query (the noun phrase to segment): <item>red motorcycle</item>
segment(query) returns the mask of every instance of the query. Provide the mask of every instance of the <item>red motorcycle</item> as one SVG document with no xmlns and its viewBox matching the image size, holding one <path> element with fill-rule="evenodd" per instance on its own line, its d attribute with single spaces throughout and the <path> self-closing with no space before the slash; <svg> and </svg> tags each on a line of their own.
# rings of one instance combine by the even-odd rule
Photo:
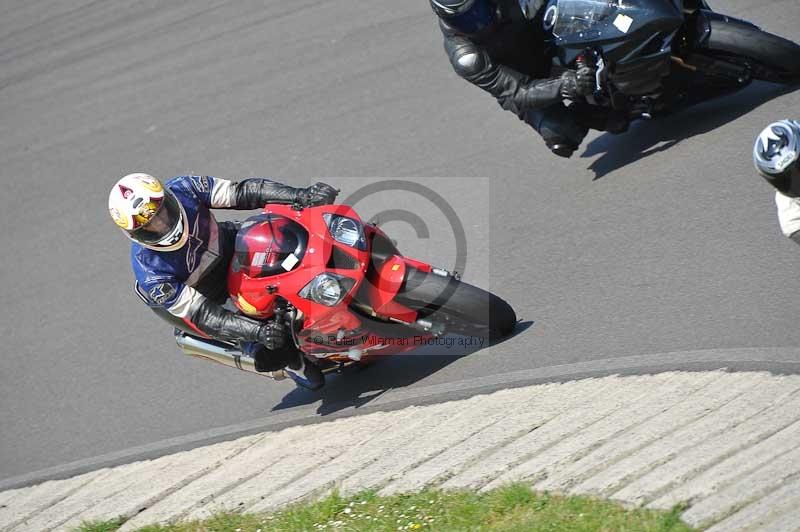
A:
<svg viewBox="0 0 800 532">
<path fill-rule="evenodd" d="M 237 235 L 235 253 L 229 269 L 228 286 L 231 299 L 243 314 L 256 319 L 287 319 L 296 347 L 326 372 L 336 371 L 347 365 L 366 362 L 377 356 L 406 352 L 427 344 L 432 340 L 448 333 L 491 339 L 507 336 L 515 328 L 516 316 L 510 305 L 497 296 L 461 281 L 457 275 L 402 255 L 378 225 L 363 222 L 353 209 L 342 204 L 300 209 L 295 206 L 269 204 L 257 215 L 243 222 Z M 253 360 L 241 353 L 237 346 L 178 333 L 177 340 L 184 352 L 255 373 Z M 280 378 L 282 371 L 263 375 Z"/>
</svg>

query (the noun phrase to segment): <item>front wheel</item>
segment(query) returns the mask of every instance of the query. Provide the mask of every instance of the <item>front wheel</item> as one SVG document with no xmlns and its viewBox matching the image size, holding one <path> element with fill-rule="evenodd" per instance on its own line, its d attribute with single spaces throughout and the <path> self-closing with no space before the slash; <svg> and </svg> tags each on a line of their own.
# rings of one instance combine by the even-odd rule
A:
<svg viewBox="0 0 800 532">
<path fill-rule="evenodd" d="M 750 67 L 753 78 L 765 81 L 779 83 L 793 83 L 800 80 L 800 45 L 789 40 L 736 20 L 727 18 L 711 20 L 711 29 L 707 51 L 724 60 Z"/>
<path fill-rule="evenodd" d="M 398 302 L 418 312 L 422 318 L 444 324 L 446 332 L 458 334 L 483 336 L 493 340 L 508 336 L 513 330 L 517 320 L 515 312 L 511 306 L 501 298 L 489 292 L 461 281 L 450 275 L 441 275 L 423 272 L 415 269 L 410 269 L 403 287 L 397 297 Z"/>
</svg>

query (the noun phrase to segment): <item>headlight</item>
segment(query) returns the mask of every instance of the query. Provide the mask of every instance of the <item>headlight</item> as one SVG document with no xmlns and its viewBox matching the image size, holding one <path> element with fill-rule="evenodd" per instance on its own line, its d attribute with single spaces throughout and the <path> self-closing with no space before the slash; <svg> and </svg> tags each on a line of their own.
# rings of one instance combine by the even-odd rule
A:
<svg viewBox="0 0 800 532">
<path fill-rule="evenodd" d="M 358 221 L 354 219 L 338 215 L 328 213 L 323 215 L 331 235 L 336 241 L 365 252 L 367 248 L 363 225 Z"/>
<path fill-rule="evenodd" d="M 354 285 L 355 281 L 352 279 L 327 273 L 323 273 L 316 277 L 299 292 L 300 296 L 320 304 L 331 307 L 340 303 L 344 297 Z"/>
</svg>

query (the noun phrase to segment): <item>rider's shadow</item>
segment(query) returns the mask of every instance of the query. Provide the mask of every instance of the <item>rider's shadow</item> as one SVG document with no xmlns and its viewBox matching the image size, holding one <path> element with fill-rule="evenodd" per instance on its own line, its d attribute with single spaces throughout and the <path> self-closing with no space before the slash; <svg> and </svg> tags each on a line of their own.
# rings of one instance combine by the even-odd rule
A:
<svg viewBox="0 0 800 532">
<path fill-rule="evenodd" d="M 649 121 L 638 121 L 633 123 L 628 132 L 619 135 L 603 134 L 589 143 L 581 157 L 586 158 L 603 154 L 588 167 L 595 173 L 595 181 L 616 170 L 649 156 L 669 149 L 686 139 L 714 130 L 748 113 L 773 99 L 794 91 L 799 87 L 772 84 L 763 82 L 756 82 L 742 91 L 693 106 L 671 115 Z"/>
<path fill-rule="evenodd" d="M 450 347 L 430 345 L 404 354 L 392 355 L 377 360 L 363 368 L 355 367 L 345 368 L 341 374 L 330 374 L 326 376 L 326 385 L 318 393 L 299 388 L 292 389 L 272 410 L 277 411 L 289 408 L 320 402 L 317 413 L 324 416 L 349 408 L 360 408 L 377 399 L 390 390 L 406 387 L 435 373 L 460 359 L 486 349 L 488 345 L 482 347 L 461 345 L 456 344 Z M 491 345 L 497 345 L 519 335 L 532 326 L 533 322 L 528 321 L 518 323 L 512 335 Z"/>
</svg>

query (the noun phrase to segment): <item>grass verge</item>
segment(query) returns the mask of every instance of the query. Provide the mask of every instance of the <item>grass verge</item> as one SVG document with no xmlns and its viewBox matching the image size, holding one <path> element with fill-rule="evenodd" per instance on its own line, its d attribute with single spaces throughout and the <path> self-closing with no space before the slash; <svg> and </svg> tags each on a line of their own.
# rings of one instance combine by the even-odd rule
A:
<svg viewBox="0 0 800 532">
<path fill-rule="evenodd" d="M 220 514 L 208 520 L 162 526 L 149 526 L 138 530 L 142 532 L 262 532 L 273 531 L 290 532 L 331 530 L 354 531 L 495 531 L 572 532 L 604 531 L 647 532 L 681 532 L 693 530 L 679 520 L 680 507 L 668 513 L 643 510 L 628 510 L 610 502 L 584 497 L 565 497 L 536 493 L 525 485 L 511 485 L 486 493 L 463 491 L 446 492 L 430 490 L 412 494 L 383 497 L 367 492 L 351 497 L 344 498 L 335 493 L 320 501 L 292 506 L 272 514 Z M 75 532 L 115 532 L 123 523 L 122 519 L 108 522 L 85 524 Z"/>
</svg>

